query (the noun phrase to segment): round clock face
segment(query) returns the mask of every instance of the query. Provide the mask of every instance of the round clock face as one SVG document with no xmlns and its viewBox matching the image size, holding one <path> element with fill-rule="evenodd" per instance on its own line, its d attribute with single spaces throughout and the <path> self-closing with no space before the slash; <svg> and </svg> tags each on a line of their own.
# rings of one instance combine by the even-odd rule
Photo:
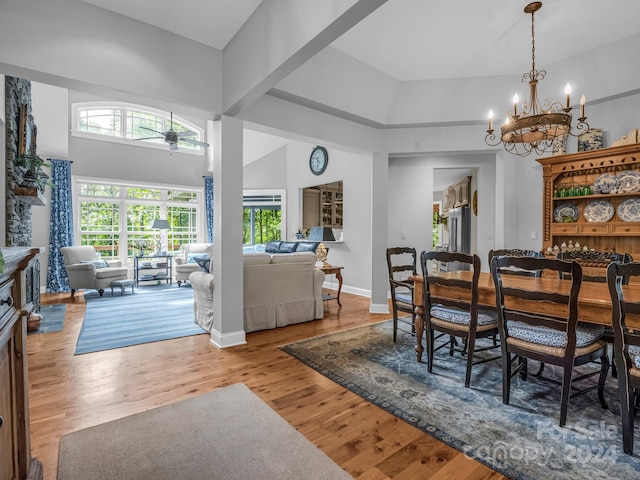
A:
<svg viewBox="0 0 640 480">
<path fill-rule="evenodd" d="M 327 167 L 328 163 L 328 154 L 327 150 L 323 147 L 315 147 L 312 152 L 310 157 L 309 164 L 311 172 L 316 175 L 319 175 L 323 173 Z"/>
</svg>

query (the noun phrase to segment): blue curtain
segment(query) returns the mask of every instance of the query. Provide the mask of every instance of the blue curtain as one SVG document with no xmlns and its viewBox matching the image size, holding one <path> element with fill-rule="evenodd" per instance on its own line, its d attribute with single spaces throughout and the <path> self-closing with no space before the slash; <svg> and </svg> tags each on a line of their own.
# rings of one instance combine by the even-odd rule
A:
<svg viewBox="0 0 640 480">
<path fill-rule="evenodd" d="M 208 243 L 213 243 L 214 231 L 213 223 L 214 207 L 213 199 L 214 193 L 213 176 L 205 176 L 205 209 L 207 224 L 207 235 Z"/>
<path fill-rule="evenodd" d="M 64 266 L 63 258 L 60 248 L 66 246 L 72 246 L 74 242 L 72 191 L 71 176 L 71 161 L 50 159 L 51 167 L 51 181 L 56 187 L 51 189 L 50 226 L 47 278 L 47 292 L 52 293 L 70 291 L 69 281 Z"/>
</svg>

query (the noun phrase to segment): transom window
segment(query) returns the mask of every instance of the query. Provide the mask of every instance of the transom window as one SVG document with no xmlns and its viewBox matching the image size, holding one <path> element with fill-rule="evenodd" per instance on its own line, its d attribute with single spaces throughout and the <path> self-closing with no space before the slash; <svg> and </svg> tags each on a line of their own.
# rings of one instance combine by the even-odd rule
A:
<svg viewBox="0 0 640 480">
<path fill-rule="evenodd" d="M 161 249 L 171 254 L 176 252 L 185 244 L 197 242 L 201 223 L 201 192 L 187 189 L 161 188 L 138 185 L 127 185 L 115 182 L 87 180 L 76 178 L 75 182 L 77 194 L 78 217 L 76 223 L 76 233 L 79 245 L 93 245 L 104 260 L 130 260 L 141 253 L 152 254 Z M 171 228 L 167 230 L 155 230 L 151 228 L 154 219 L 167 219 Z"/>
<path fill-rule="evenodd" d="M 145 146 L 156 148 L 166 146 L 163 138 L 152 138 L 163 136 L 153 132 L 164 132 L 171 130 L 178 132 L 190 131 L 196 134 L 188 138 L 198 141 L 204 141 L 204 130 L 196 125 L 168 112 L 161 111 L 138 105 L 120 103 L 112 104 L 107 104 L 91 102 L 74 103 L 72 108 L 74 128 L 72 134 L 78 136 L 84 136 L 102 140 L 123 143 L 135 143 L 140 146 Z M 178 141 L 178 145 L 182 151 L 189 153 L 204 153 L 203 148 L 183 141 Z"/>
</svg>

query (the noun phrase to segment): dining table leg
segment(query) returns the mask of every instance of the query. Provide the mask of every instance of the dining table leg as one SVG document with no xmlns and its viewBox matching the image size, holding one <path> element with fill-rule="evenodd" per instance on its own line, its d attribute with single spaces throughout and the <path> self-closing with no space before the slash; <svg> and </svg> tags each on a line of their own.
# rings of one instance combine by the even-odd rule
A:
<svg viewBox="0 0 640 480">
<path fill-rule="evenodd" d="M 422 340 L 424 332 L 424 324 L 425 320 L 424 313 L 424 308 L 420 305 L 415 307 L 414 311 L 415 313 L 415 330 L 416 344 L 415 348 L 416 354 L 416 361 L 420 364 L 422 361 L 422 355 L 424 351 L 424 347 L 422 343 Z"/>
</svg>

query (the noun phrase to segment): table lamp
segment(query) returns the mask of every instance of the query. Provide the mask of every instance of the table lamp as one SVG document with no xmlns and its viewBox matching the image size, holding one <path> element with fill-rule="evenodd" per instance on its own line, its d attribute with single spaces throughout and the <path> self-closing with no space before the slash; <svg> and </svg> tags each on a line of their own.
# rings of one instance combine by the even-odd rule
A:
<svg viewBox="0 0 640 480">
<path fill-rule="evenodd" d="M 315 226 L 310 229 L 309 241 L 320 241 L 316 251 L 317 258 L 316 267 L 327 267 L 332 266 L 326 261 L 327 255 L 327 250 L 323 242 L 324 241 L 335 241 L 335 239 L 332 228 L 328 227 Z"/>
<path fill-rule="evenodd" d="M 154 255 L 156 256 L 163 255 L 162 246 L 162 234 L 161 230 L 167 230 L 171 228 L 168 220 L 164 219 L 155 219 L 151 227 L 152 229 L 156 229 L 159 231 L 158 250 Z"/>
</svg>

